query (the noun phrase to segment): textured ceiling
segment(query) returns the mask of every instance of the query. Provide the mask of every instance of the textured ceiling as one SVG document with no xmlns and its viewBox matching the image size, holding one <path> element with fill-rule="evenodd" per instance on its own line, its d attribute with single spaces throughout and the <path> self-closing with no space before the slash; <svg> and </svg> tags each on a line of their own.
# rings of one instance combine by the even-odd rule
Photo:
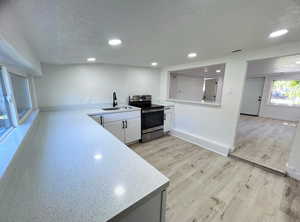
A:
<svg viewBox="0 0 300 222">
<path fill-rule="evenodd" d="M 292 55 L 290 56 L 278 57 L 274 58 L 258 60 L 250 61 L 248 64 L 247 76 L 256 76 L 269 74 L 284 73 L 289 73 L 300 72 L 300 55 Z"/>
<path fill-rule="evenodd" d="M 176 65 L 191 62 L 185 56 L 190 52 L 197 52 L 199 56 L 191 61 L 224 56 L 230 54 L 231 50 L 240 48 L 247 49 L 266 47 L 285 42 L 300 40 L 300 0 L 186 0 L 40 0 L 12 0 L 16 6 L 18 18 L 26 32 L 28 38 L 42 62 L 64 64 L 85 62 L 87 57 L 97 57 L 97 62 L 141 66 L 148 66 L 152 61 L 156 61 L 162 66 Z M 280 28 L 288 28 L 290 32 L 285 36 L 278 39 L 268 39 L 269 33 Z M 122 38 L 123 46 L 116 48 L 112 48 L 107 45 L 107 40 L 114 37 Z"/>
</svg>

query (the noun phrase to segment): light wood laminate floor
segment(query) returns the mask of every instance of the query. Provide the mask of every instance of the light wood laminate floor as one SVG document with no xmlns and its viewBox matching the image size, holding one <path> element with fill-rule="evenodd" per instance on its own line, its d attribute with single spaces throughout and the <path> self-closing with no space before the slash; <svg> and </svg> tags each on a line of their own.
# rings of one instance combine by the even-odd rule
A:
<svg viewBox="0 0 300 222">
<path fill-rule="evenodd" d="M 285 121 L 266 118 L 256 117 L 241 115 L 240 118 L 236 138 L 236 148 L 232 155 L 273 169 L 282 172 L 286 172 L 286 164 L 288 160 L 289 152 L 290 148 L 296 129 L 296 122 Z"/>
<path fill-rule="evenodd" d="M 300 184 L 294 180 L 289 178 L 276 175 L 265 171 L 261 169 L 240 161 L 222 156 L 206 150 L 197 146 L 171 136 L 165 136 L 165 137 L 146 143 L 131 145 L 131 148 L 170 179 L 170 185 L 167 191 L 167 201 L 166 222 L 209 222 L 223 221 L 234 222 L 260 222 L 264 221 L 277 222 L 293 222 L 300 221 Z"/>
</svg>

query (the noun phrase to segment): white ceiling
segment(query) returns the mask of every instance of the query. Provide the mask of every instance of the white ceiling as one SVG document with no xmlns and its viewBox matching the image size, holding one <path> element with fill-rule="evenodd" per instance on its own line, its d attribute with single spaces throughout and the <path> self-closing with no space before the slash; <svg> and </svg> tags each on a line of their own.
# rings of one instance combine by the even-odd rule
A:
<svg viewBox="0 0 300 222">
<path fill-rule="evenodd" d="M 258 60 L 251 61 L 248 63 L 247 74 L 249 76 L 256 76 L 272 74 L 283 73 L 291 73 L 300 72 L 300 64 L 295 63 L 300 61 L 300 55 L 292 55 L 290 56 L 278 57 L 274 58 Z"/>
<path fill-rule="evenodd" d="M 231 50 L 242 48 L 246 50 L 250 49 L 259 48 L 290 41 L 300 40 L 300 0 L 183 0 L 38 0 L 12 0 L 16 5 L 16 11 L 28 38 L 42 62 L 64 64 L 85 62 L 87 57 L 97 57 L 97 62 L 141 66 L 148 66 L 152 61 L 156 61 L 162 66 L 174 65 L 223 56 L 230 54 Z M 276 39 L 268 39 L 269 33 L 280 28 L 288 28 L 290 32 L 286 36 Z M 114 37 L 120 38 L 123 42 L 122 47 L 112 48 L 107 45 L 107 40 Z M 198 57 L 191 60 L 185 57 L 190 52 L 198 52 Z"/>
</svg>

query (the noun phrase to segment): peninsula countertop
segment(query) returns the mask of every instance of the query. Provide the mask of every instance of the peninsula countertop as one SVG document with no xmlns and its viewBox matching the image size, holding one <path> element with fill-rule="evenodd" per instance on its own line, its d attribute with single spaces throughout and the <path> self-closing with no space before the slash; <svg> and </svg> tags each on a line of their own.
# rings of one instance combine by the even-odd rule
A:
<svg viewBox="0 0 300 222">
<path fill-rule="evenodd" d="M 95 113 L 95 109 L 90 110 L 49 112 L 41 112 L 34 128 L 15 156 L 6 173 L 0 182 L 0 221 L 19 222 L 101 222 L 107 221 L 135 204 L 155 191 L 166 188 L 169 182 L 167 178 L 91 118 L 86 114 Z"/>
</svg>

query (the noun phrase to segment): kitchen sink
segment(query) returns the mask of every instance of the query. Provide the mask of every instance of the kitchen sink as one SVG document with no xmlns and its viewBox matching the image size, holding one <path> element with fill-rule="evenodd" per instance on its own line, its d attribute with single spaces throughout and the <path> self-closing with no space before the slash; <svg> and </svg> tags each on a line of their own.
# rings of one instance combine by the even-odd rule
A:
<svg viewBox="0 0 300 222">
<path fill-rule="evenodd" d="M 108 108 L 102 108 L 102 110 L 107 111 L 114 110 L 118 110 L 122 108 L 119 107 L 112 107 Z"/>
<path fill-rule="evenodd" d="M 127 110 L 125 109 L 132 109 L 132 107 L 128 106 L 123 106 L 119 107 L 115 107 L 103 108 L 101 109 L 105 111 L 110 111 L 123 109 Z"/>
</svg>

